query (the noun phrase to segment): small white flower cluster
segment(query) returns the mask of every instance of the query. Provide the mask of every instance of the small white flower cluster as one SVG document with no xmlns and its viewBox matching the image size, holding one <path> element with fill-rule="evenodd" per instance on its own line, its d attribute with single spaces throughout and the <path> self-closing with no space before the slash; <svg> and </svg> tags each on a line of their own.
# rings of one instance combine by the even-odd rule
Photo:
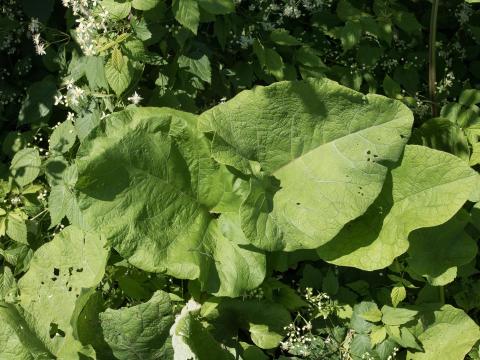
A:
<svg viewBox="0 0 480 360">
<path fill-rule="evenodd" d="M 448 71 L 445 76 L 437 85 L 437 93 L 449 93 L 449 89 L 453 86 L 455 79 L 455 75 L 453 71 Z"/>
<path fill-rule="evenodd" d="M 455 15 L 458 21 L 461 26 L 467 24 L 470 18 L 473 13 L 473 9 L 472 9 L 471 5 L 465 2 L 461 2 L 457 7 L 455 10 Z"/>
<path fill-rule="evenodd" d="M 40 25 L 41 25 L 37 18 L 31 18 L 30 24 L 29 24 L 28 28 L 34 44 L 36 53 L 41 56 L 45 55 L 47 51 L 45 51 L 47 46 L 45 42 L 41 40 L 40 33 Z"/>
<path fill-rule="evenodd" d="M 309 344 L 314 340 L 314 336 L 311 333 L 312 325 L 309 321 L 305 321 L 302 317 L 305 325 L 299 326 L 294 322 L 283 328 L 287 331 L 286 339 L 279 344 L 282 350 L 292 353 L 299 354 L 303 356 L 309 356 L 310 354 Z"/>
<path fill-rule="evenodd" d="M 0 39 L 0 51 L 6 51 L 7 55 L 11 55 L 15 53 L 17 49 L 17 45 L 21 44 L 22 40 L 22 36 L 25 31 L 25 26 L 23 26 L 24 20 L 24 15 L 21 9 L 21 5 L 19 1 L 15 0 L 4 0 L 0 2 L 0 17 L 7 20 L 22 24 L 22 26 L 17 26 L 12 29 L 9 29 L 8 32 L 2 32 Z"/>
<path fill-rule="evenodd" d="M 21 202 L 22 202 L 20 197 L 18 196 L 14 196 L 14 197 L 10 199 L 10 203 L 14 206 L 16 207 L 17 206 L 21 204 Z"/>
<path fill-rule="evenodd" d="M 251 299 L 262 300 L 264 297 L 264 292 L 262 288 L 261 287 L 257 287 L 259 288 L 256 288 L 246 292 L 243 296 L 243 299 Z"/>
<path fill-rule="evenodd" d="M 394 347 L 393 351 L 387 358 L 387 360 L 395 360 L 397 354 L 400 349 L 398 347 Z"/>
<path fill-rule="evenodd" d="M 303 296 L 307 302 L 311 305 L 309 311 L 312 315 L 314 313 L 319 315 L 325 319 L 330 315 L 336 312 L 337 307 L 335 305 L 334 301 L 330 298 L 328 294 L 320 292 L 316 294 L 313 293 L 313 288 L 307 287 L 304 292 Z"/>
<path fill-rule="evenodd" d="M 46 189 L 42 190 L 41 190 L 38 195 L 37 198 L 40 201 L 44 201 L 46 198 L 48 193 Z"/>
<path fill-rule="evenodd" d="M 107 33 L 108 11 L 100 8 L 98 0 L 62 0 L 64 7 L 71 8 L 74 15 L 79 17 L 75 20 L 78 24 L 75 30 L 76 40 L 83 52 L 87 56 L 92 56 L 97 54 L 97 40 L 98 34 Z"/>
<path fill-rule="evenodd" d="M 65 82 L 65 87 L 60 90 L 66 89 L 66 94 L 59 93 L 54 96 L 54 106 L 60 105 L 64 105 L 68 107 L 74 106 L 78 106 L 81 101 L 85 99 L 85 90 L 75 85 L 73 79 L 67 79 Z M 68 113 L 67 121 L 69 119 L 73 121 L 73 113 Z"/>
<path fill-rule="evenodd" d="M 362 360 L 375 360 L 375 358 L 372 354 L 368 353 L 363 353 L 361 357 Z"/>
</svg>

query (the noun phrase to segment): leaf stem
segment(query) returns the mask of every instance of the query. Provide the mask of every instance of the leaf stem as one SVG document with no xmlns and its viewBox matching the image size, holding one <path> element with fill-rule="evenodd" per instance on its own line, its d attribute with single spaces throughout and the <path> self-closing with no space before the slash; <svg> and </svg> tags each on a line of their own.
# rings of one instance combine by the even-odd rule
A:
<svg viewBox="0 0 480 360">
<path fill-rule="evenodd" d="M 444 286 L 440 286 L 439 289 L 439 295 L 441 304 L 444 305 L 445 303 L 445 295 Z"/>
<path fill-rule="evenodd" d="M 439 0 L 432 0 L 432 5 L 430 21 L 429 46 L 429 95 L 431 103 L 432 116 L 434 117 L 438 116 L 438 110 L 436 102 L 436 40 L 437 26 L 438 10 Z"/>
</svg>

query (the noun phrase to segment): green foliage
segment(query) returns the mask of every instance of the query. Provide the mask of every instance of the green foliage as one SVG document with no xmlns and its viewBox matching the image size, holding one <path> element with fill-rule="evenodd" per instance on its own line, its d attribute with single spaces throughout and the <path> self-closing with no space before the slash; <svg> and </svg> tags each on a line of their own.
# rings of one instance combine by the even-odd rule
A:
<svg viewBox="0 0 480 360">
<path fill-rule="evenodd" d="M 0 11 L 0 341 L 0 359 L 234 359 L 381 360 L 404 359 L 479 359 L 480 287 L 478 280 L 478 241 L 480 237 L 480 60 L 480 9 L 476 1 L 448 0 L 439 4 L 435 98 L 428 93 L 428 41 L 431 3 L 414 1 L 354 0 L 110 0 L 20 1 L 6 0 Z"/>
</svg>

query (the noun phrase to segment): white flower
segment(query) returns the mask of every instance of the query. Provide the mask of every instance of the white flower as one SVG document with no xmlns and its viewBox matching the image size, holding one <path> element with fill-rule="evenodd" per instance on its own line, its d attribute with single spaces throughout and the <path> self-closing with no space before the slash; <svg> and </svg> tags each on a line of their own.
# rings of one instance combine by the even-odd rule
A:
<svg viewBox="0 0 480 360">
<path fill-rule="evenodd" d="M 36 53 L 41 56 L 46 54 L 45 48 L 45 44 L 41 43 L 40 43 L 36 45 Z"/>
<path fill-rule="evenodd" d="M 63 95 L 61 94 L 57 95 L 55 95 L 54 98 L 54 105 L 57 106 L 58 104 L 62 104 L 63 103 L 62 99 L 63 101 Z"/>
<path fill-rule="evenodd" d="M 31 33 L 35 33 L 38 32 L 39 28 L 39 24 L 38 18 L 31 18 L 31 21 L 28 27 Z"/>
<path fill-rule="evenodd" d="M 65 85 L 67 89 L 69 89 L 73 88 L 74 84 L 74 80 L 70 78 L 71 79 L 67 79 L 65 82 Z"/>
<path fill-rule="evenodd" d="M 135 91 L 133 95 L 127 99 L 133 104 L 136 105 L 138 105 L 143 98 Z"/>
<path fill-rule="evenodd" d="M 73 123 L 74 119 L 74 113 L 70 112 L 68 112 L 66 120 L 68 121 L 72 121 Z"/>
<path fill-rule="evenodd" d="M 34 34 L 32 38 L 35 45 L 39 45 L 40 43 L 40 34 L 38 33 L 36 34 Z"/>
</svg>

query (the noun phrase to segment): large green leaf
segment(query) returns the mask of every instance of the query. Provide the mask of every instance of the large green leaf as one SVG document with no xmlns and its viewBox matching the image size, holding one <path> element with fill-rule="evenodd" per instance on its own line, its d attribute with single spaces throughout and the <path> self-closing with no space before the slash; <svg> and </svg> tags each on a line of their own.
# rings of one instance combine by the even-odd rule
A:
<svg viewBox="0 0 480 360">
<path fill-rule="evenodd" d="M 176 20 L 182 25 L 193 32 L 195 35 L 197 32 L 197 30 L 200 19 L 200 14 L 197 0 L 173 0 L 172 5 L 173 12 Z"/>
<path fill-rule="evenodd" d="M 409 246 L 408 238 L 410 233 L 417 229 L 436 226 L 442 224 L 451 218 L 468 199 L 476 180 L 476 173 L 464 161 L 450 154 L 417 145 L 406 146 L 401 164 L 392 170 L 379 197 L 363 216 L 351 222 L 329 243 L 319 248 L 318 253 L 322 259 L 338 265 L 355 267 L 366 270 L 380 269 L 390 265 L 396 257 L 406 252 Z"/>
<path fill-rule="evenodd" d="M 59 358 L 76 359 L 78 351 L 82 349 L 81 344 L 74 339 L 71 322 L 77 306 L 77 299 L 83 289 L 97 286 L 103 276 L 108 253 L 103 238 L 95 235 L 85 233 L 76 227 L 67 227 L 51 241 L 38 249 L 30 263 L 29 269 L 19 282 L 20 300 L 19 304 L 25 312 L 23 316 L 30 329 L 50 352 Z"/>
<path fill-rule="evenodd" d="M 477 252 L 477 247 L 476 243 L 465 230 L 466 225 L 470 222 L 470 218 L 468 214 L 465 210 L 461 209 L 454 217 L 444 224 L 431 228 L 420 229 L 413 232 L 409 237 L 410 245 L 408 252 L 409 257 L 408 262 L 409 268 L 415 273 L 425 277 L 430 284 L 434 286 L 441 286 L 451 282 L 455 279 L 458 267 L 471 261 L 475 256 Z"/>
<path fill-rule="evenodd" d="M 284 82 L 243 92 L 224 104 L 219 105 L 201 115 L 199 126 L 201 130 L 213 135 L 212 154 L 217 161 L 234 167 L 246 173 L 255 173 L 257 178 L 252 178 L 250 193 L 241 208 L 242 227 L 249 240 L 257 247 L 268 250 L 292 250 L 304 248 L 315 248 L 331 240 L 345 224 L 363 214 L 379 194 L 387 173 L 386 163 L 397 161 L 409 136 L 412 123 L 412 114 L 405 106 L 396 101 L 375 95 L 365 96 L 324 78 L 299 82 Z"/>
<path fill-rule="evenodd" d="M 123 308 L 117 310 L 107 309 L 104 313 L 100 314 L 100 320 L 106 342 L 110 345 L 116 358 L 120 360 L 125 359 L 163 359 L 172 358 L 172 351 L 169 342 L 167 340 L 170 328 L 174 321 L 171 302 L 167 293 L 158 290 L 149 301 L 135 306 Z"/>
<path fill-rule="evenodd" d="M 407 360 L 438 360 L 440 355 L 442 359 L 457 360 L 463 360 L 476 341 L 480 339 L 480 331 L 478 326 L 463 310 L 457 309 L 449 305 L 445 305 L 440 308 L 430 312 L 425 312 L 425 323 L 422 325 L 427 328 L 418 337 L 422 344 L 424 352 L 408 352 L 407 356 Z"/>
<path fill-rule="evenodd" d="M 236 296 L 261 284 L 265 273 L 265 257 L 257 249 L 250 250 L 234 214 L 218 216 L 210 211 L 221 199 L 225 189 L 231 188 L 231 176 L 224 167 L 214 162 L 210 156 L 208 140 L 196 129 L 196 116 L 168 109 L 136 108 L 112 115 L 85 140 L 80 149 L 78 162 L 79 174 L 77 187 L 81 192 L 79 199 L 84 219 L 84 227 L 105 234 L 111 244 L 132 264 L 144 270 L 162 272 L 184 279 L 200 278 L 204 290 L 219 295 Z"/>
<path fill-rule="evenodd" d="M 0 358 L 4 359 L 21 360 L 49 360 L 55 358 L 53 354 L 48 351 L 37 336 L 31 330 L 25 320 L 21 309 L 14 305 L 0 302 L 0 319 L 1 323 L 0 330 Z"/>
</svg>

